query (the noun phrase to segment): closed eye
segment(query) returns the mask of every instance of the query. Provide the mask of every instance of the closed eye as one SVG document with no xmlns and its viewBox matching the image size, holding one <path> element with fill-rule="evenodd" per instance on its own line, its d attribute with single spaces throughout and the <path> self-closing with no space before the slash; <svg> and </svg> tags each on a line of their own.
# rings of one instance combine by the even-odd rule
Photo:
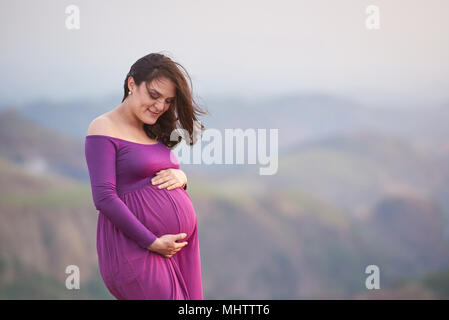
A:
<svg viewBox="0 0 449 320">
<path fill-rule="evenodd" d="M 154 99 L 158 99 L 158 96 L 156 96 L 152 94 L 150 94 L 151 98 Z M 175 100 L 173 99 L 165 101 L 168 103 L 171 103 Z"/>
</svg>

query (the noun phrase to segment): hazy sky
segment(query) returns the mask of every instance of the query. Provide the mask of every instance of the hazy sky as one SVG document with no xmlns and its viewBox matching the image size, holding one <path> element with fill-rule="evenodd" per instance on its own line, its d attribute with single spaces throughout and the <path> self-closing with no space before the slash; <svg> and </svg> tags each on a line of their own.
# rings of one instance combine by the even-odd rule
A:
<svg viewBox="0 0 449 320">
<path fill-rule="evenodd" d="M 260 1 L 215 1 L 211 0 L 147 1 L 113 1 L 109 0 L 81 1 L 42 0 L 36 1 L 1 0 L 0 17 L 1 24 L 0 33 L 2 50 L 0 95 L 2 103 L 27 102 L 37 98 L 68 99 L 84 96 L 101 96 L 113 93 L 121 95 L 124 77 L 135 60 L 151 52 L 163 51 L 186 67 L 192 77 L 195 91 L 200 94 L 223 94 L 252 96 L 295 91 L 319 91 L 363 97 L 368 100 L 423 99 L 442 101 L 449 98 L 449 0 L 386 0 L 368 1 L 358 0 Z M 65 8 L 72 3 L 80 8 L 80 30 L 68 30 L 65 25 L 66 16 Z M 367 5 L 377 5 L 380 10 L 380 30 L 368 30 L 365 25 Z"/>
</svg>

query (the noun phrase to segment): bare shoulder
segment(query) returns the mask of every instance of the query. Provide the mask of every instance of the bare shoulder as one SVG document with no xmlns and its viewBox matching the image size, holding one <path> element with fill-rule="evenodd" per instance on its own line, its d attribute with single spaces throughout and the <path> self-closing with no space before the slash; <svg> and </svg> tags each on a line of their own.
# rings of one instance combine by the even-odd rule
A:
<svg viewBox="0 0 449 320">
<path fill-rule="evenodd" d="M 103 114 L 92 120 L 89 126 L 87 131 L 87 135 L 109 135 L 113 136 L 114 132 L 113 127 L 113 122 L 110 117 L 106 114 Z"/>
</svg>

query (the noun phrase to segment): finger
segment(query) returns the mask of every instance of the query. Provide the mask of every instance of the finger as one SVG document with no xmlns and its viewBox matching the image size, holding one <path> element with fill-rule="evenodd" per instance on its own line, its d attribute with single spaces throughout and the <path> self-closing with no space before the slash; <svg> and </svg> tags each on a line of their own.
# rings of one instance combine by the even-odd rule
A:
<svg viewBox="0 0 449 320">
<path fill-rule="evenodd" d="M 178 235 L 177 233 L 175 239 L 177 240 L 185 238 L 187 235 L 186 233 L 179 233 Z"/>
<path fill-rule="evenodd" d="M 171 185 L 176 183 L 177 182 L 171 180 L 169 181 L 168 181 L 164 183 L 159 185 L 158 188 L 160 189 L 165 188 L 169 186 L 171 186 Z"/>
<path fill-rule="evenodd" d="M 168 187 L 167 186 L 167 190 L 171 190 L 182 186 L 182 183 L 178 182 L 178 183 L 173 184 Z"/>
<path fill-rule="evenodd" d="M 176 246 L 177 250 L 179 248 L 180 249 L 189 243 L 187 242 L 184 242 L 180 243 L 175 243 L 177 244 Z"/>
<path fill-rule="evenodd" d="M 179 249 L 180 250 L 186 246 L 188 244 L 185 242 L 181 243 L 180 242 L 179 246 L 176 246 L 177 251 Z"/>
<path fill-rule="evenodd" d="M 180 247 L 176 248 L 173 254 L 178 252 L 184 248 L 187 244 L 187 241 L 186 243 L 182 243 L 182 245 Z"/>
<path fill-rule="evenodd" d="M 156 176 L 158 177 L 153 177 L 151 180 L 151 181 L 153 185 L 156 184 L 160 184 L 160 183 L 168 181 L 171 178 L 167 176 Z"/>
<path fill-rule="evenodd" d="M 163 170 L 161 170 L 155 173 L 155 177 L 163 177 L 171 174 L 170 173 L 170 172 L 165 169 Z"/>
<path fill-rule="evenodd" d="M 157 185 L 167 181 L 167 178 L 162 179 L 160 178 L 153 178 L 151 181 L 153 185 Z"/>
<path fill-rule="evenodd" d="M 159 177 L 169 176 L 170 174 L 170 172 L 166 170 L 162 170 L 157 173 L 155 174 Z"/>
</svg>

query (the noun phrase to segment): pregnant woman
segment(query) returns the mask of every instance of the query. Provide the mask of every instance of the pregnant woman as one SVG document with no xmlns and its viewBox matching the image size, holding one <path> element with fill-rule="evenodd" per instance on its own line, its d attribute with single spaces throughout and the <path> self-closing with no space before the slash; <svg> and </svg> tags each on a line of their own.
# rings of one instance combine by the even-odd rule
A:
<svg viewBox="0 0 449 320">
<path fill-rule="evenodd" d="M 187 81 L 178 64 L 165 55 L 153 53 L 135 61 L 125 79 L 122 103 L 114 109 L 94 119 L 89 126 L 85 142 L 85 154 L 91 182 L 93 201 L 99 211 L 97 229 L 97 247 L 99 270 L 106 286 L 116 299 L 199 300 L 203 298 L 200 254 L 196 213 L 186 190 L 187 182 L 186 176 L 179 168 L 179 161 L 171 149 L 180 141 L 171 141 L 170 136 L 178 127 L 189 133 L 188 140 L 193 141 L 194 124 L 198 115 L 207 113 L 199 108 L 193 99 Z"/>
</svg>

